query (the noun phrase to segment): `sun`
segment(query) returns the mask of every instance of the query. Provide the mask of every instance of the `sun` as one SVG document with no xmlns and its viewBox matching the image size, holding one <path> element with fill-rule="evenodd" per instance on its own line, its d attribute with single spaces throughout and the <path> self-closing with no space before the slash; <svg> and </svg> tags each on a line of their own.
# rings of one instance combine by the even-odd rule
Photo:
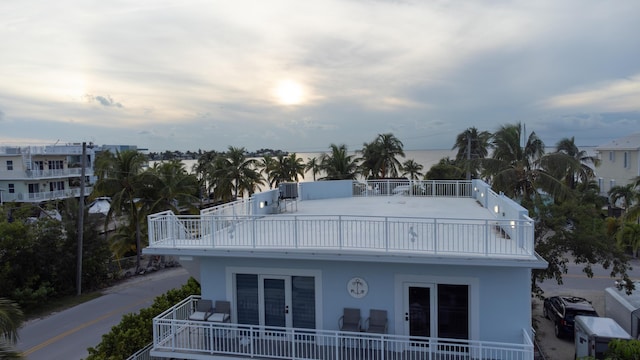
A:
<svg viewBox="0 0 640 360">
<path fill-rule="evenodd" d="M 304 94 L 303 87 L 299 83 L 292 80 L 285 80 L 278 83 L 275 92 L 277 98 L 280 103 L 284 105 L 294 105 L 302 103 L 304 99 Z"/>
</svg>

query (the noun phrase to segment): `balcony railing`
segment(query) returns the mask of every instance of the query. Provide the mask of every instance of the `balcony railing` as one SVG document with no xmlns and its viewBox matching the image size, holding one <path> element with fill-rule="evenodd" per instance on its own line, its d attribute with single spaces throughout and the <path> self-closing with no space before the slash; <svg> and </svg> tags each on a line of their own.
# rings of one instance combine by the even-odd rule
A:
<svg viewBox="0 0 640 360">
<path fill-rule="evenodd" d="M 431 359 L 491 359 L 532 360 L 534 355 L 533 344 L 528 332 L 522 329 L 522 343 L 508 343 L 399 335 L 345 332 L 331 330 L 273 327 L 200 321 L 192 321 L 188 319 L 194 308 L 197 295 L 187 299 L 153 319 L 153 345 L 150 355 L 199 359 L 204 355 L 229 356 L 260 358 L 331 360 L 341 360 L 374 359 L 378 360 Z"/>
<path fill-rule="evenodd" d="M 260 249 L 302 251 L 308 250 L 349 252 L 390 253 L 410 253 L 414 256 L 443 255 L 503 256 L 528 258 L 534 256 L 534 225 L 532 220 L 495 220 L 357 216 L 331 216 L 289 215 L 281 214 L 273 216 L 203 216 L 175 215 L 171 211 L 150 215 L 149 220 L 149 248 L 168 248 L 256 250 Z"/>
<path fill-rule="evenodd" d="M 53 178 L 76 177 L 80 177 L 82 169 L 80 168 L 66 168 L 64 169 L 45 169 L 41 170 L 37 169 L 23 171 L 11 170 L 13 171 L 6 170 L 0 171 L 0 178 L 7 179 L 40 179 Z M 85 167 L 85 176 L 93 176 L 93 169 L 89 167 Z"/>
<path fill-rule="evenodd" d="M 46 192 L 28 193 L 10 193 L 6 191 L 2 191 L 2 201 L 5 202 L 38 202 L 52 200 L 71 198 L 80 196 L 80 188 L 72 188 L 74 189 L 69 189 Z M 93 187 L 85 187 L 85 195 L 89 195 L 92 191 Z"/>
<path fill-rule="evenodd" d="M 441 180 L 369 180 L 365 182 L 353 182 L 353 197 L 387 196 L 402 195 L 409 196 L 444 197 L 472 197 L 472 185 L 471 181 Z"/>
</svg>

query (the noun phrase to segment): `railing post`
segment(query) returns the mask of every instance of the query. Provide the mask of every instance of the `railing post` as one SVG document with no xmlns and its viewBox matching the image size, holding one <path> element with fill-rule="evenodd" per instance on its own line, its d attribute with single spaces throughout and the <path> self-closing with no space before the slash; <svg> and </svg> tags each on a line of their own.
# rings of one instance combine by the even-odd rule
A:
<svg viewBox="0 0 640 360">
<path fill-rule="evenodd" d="M 253 248 L 256 248 L 256 217 L 252 217 L 252 242 Z"/>
<path fill-rule="evenodd" d="M 390 235 L 389 230 L 388 217 L 385 217 L 385 249 L 387 253 L 389 250 L 389 241 Z"/>
<path fill-rule="evenodd" d="M 296 216 L 294 216 L 294 244 L 295 248 L 298 248 L 298 217 Z"/>
<path fill-rule="evenodd" d="M 175 222 L 178 221 L 176 217 L 174 216 L 170 216 L 167 218 L 173 221 L 169 221 L 169 226 L 168 230 L 171 237 L 173 241 L 173 245 L 174 249 L 176 247 L 177 235 L 175 232 Z"/>
<path fill-rule="evenodd" d="M 438 226 L 437 219 L 434 218 L 433 220 L 434 228 L 433 232 L 434 244 L 434 255 L 438 253 Z"/>
<path fill-rule="evenodd" d="M 342 227 L 342 217 L 340 214 L 338 217 L 338 232 L 339 248 L 342 249 L 344 244 L 343 245 Z"/>
<path fill-rule="evenodd" d="M 217 220 L 215 217 L 207 215 L 209 216 L 205 217 L 211 220 L 209 220 L 210 224 L 211 242 L 212 249 L 216 247 L 216 224 Z"/>
<path fill-rule="evenodd" d="M 485 255 L 488 255 L 489 251 L 489 239 L 491 230 L 491 226 L 489 222 L 489 220 L 485 220 Z"/>
</svg>

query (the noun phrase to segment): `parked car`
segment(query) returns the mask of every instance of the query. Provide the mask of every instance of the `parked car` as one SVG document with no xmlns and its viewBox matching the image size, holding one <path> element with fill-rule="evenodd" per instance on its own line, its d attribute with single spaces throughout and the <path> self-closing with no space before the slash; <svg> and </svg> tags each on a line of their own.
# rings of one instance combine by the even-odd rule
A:
<svg viewBox="0 0 640 360">
<path fill-rule="evenodd" d="M 599 317 L 599 316 L 589 300 L 580 297 L 570 296 L 553 296 L 544 299 L 543 313 L 544 317 L 554 322 L 554 328 L 556 337 L 560 338 L 566 336 L 573 337 L 574 333 L 574 319 L 576 315 Z"/>
</svg>

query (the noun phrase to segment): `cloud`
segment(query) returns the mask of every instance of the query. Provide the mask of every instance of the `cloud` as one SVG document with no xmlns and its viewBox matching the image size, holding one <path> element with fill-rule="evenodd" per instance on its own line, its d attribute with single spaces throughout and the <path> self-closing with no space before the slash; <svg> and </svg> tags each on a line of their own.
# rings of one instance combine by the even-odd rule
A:
<svg viewBox="0 0 640 360">
<path fill-rule="evenodd" d="M 544 101 L 543 106 L 550 108 L 572 108 L 581 109 L 587 108 L 605 112 L 614 111 L 624 112 L 629 111 L 640 110 L 640 73 L 625 79 L 618 79 L 593 85 L 588 88 L 554 96 Z"/>
<path fill-rule="evenodd" d="M 96 102 L 103 106 L 108 107 L 112 107 L 123 108 L 122 104 L 118 102 L 115 102 L 109 95 L 105 96 L 97 95 L 99 96 L 94 96 L 90 94 L 86 94 L 84 97 L 86 98 L 88 102 Z"/>
</svg>

